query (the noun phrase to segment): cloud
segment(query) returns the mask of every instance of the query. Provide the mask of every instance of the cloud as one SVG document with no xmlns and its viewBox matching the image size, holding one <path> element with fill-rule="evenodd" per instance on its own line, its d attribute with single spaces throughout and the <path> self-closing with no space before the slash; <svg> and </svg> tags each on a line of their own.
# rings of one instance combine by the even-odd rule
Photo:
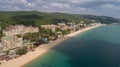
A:
<svg viewBox="0 0 120 67">
<path fill-rule="evenodd" d="M 114 8 L 115 6 L 116 5 L 109 4 L 105 4 L 100 6 L 102 8 Z"/>
<path fill-rule="evenodd" d="M 51 5 L 52 7 L 63 8 L 69 9 L 70 7 L 70 5 L 69 4 L 61 3 L 51 3 Z"/>
<path fill-rule="evenodd" d="M 65 12 L 70 13 L 85 14 L 90 14 L 99 15 L 103 15 L 115 17 L 120 17 L 118 14 L 119 14 L 120 8 L 120 0 L 0 0 L 0 10 L 3 11 L 12 11 L 27 10 L 27 11 L 31 10 L 29 11 L 34 10 L 38 11 L 51 12 Z"/>
</svg>

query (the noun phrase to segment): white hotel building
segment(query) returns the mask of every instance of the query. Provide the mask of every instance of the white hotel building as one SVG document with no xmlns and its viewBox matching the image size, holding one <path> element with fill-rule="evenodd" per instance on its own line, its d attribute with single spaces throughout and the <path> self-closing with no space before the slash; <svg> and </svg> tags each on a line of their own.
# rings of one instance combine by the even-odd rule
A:
<svg viewBox="0 0 120 67">
<path fill-rule="evenodd" d="M 16 26 L 10 26 L 3 30 L 3 33 L 7 36 L 11 36 L 20 34 L 24 34 L 29 32 L 30 33 L 34 33 L 39 32 L 39 28 L 31 26 L 18 25 L 14 25 Z"/>
<path fill-rule="evenodd" d="M 10 26 L 3 30 L 3 33 L 6 35 L 2 37 L 1 46 L 2 44 L 2 48 L 3 52 L 5 50 L 7 50 L 12 48 L 21 47 L 23 43 L 22 38 L 21 36 L 21 38 L 16 36 L 16 35 L 23 34 L 24 35 L 26 33 L 35 33 L 39 32 L 39 28 L 38 27 L 28 26 L 20 25 L 16 25 L 14 26 Z"/>
</svg>

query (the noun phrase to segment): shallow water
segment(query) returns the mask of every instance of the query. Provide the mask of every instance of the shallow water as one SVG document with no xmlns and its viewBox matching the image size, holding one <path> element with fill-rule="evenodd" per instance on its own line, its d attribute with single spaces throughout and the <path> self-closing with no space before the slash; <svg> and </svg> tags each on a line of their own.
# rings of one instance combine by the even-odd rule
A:
<svg viewBox="0 0 120 67">
<path fill-rule="evenodd" d="M 52 49 L 48 52 L 43 55 L 42 57 L 38 57 L 38 58 L 24 66 L 27 67 L 120 67 L 120 25 L 110 25 L 108 26 L 104 26 L 93 29 L 76 36 L 61 43 Z"/>
</svg>

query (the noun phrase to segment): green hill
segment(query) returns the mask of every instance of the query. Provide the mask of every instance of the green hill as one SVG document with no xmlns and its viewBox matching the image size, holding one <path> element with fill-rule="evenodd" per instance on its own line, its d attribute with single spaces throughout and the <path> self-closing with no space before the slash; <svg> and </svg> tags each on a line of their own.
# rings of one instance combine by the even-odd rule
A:
<svg viewBox="0 0 120 67">
<path fill-rule="evenodd" d="M 1 23 L 0 24 L 3 28 L 12 24 L 12 25 L 17 24 L 31 25 L 36 26 L 40 26 L 42 24 L 56 24 L 62 22 L 66 22 L 64 23 L 71 22 L 80 23 L 80 21 L 85 21 L 86 23 L 90 23 L 94 22 L 90 20 L 95 20 L 95 22 L 99 22 L 108 24 L 109 23 L 116 23 L 120 22 L 116 19 L 111 17 L 102 16 L 86 15 L 75 14 L 59 13 L 48 13 L 33 11 L 18 11 L 10 12 L 0 11 L 0 22 L 3 22 Z"/>
</svg>

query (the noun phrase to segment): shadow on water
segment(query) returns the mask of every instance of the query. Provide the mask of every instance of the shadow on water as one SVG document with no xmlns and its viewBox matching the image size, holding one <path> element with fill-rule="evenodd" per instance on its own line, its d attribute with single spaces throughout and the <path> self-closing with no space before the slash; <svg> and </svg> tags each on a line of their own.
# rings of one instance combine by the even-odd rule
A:
<svg viewBox="0 0 120 67">
<path fill-rule="evenodd" d="M 69 58 L 68 63 L 72 65 L 72 67 L 120 67 L 120 45 L 118 44 L 112 44 L 101 40 L 97 40 L 96 38 L 96 40 L 92 39 L 88 41 L 87 42 L 85 38 L 78 38 L 74 37 L 74 38 L 69 39 L 66 41 L 62 43 L 61 44 L 63 45 L 59 45 L 53 48 L 56 51 L 65 55 Z"/>
</svg>

